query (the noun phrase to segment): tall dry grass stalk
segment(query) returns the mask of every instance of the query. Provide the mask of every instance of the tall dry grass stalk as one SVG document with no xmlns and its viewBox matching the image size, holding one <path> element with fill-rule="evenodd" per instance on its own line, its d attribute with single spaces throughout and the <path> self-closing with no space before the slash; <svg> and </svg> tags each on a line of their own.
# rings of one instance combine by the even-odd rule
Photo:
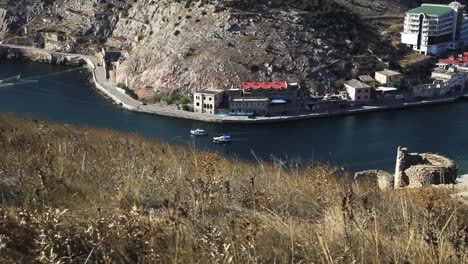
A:
<svg viewBox="0 0 468 264">
<path fill-rule="evenodd" d="M 468 259 L 468 211 L 465 205 L 449 198 L 450 189 L 399 190 L 382 192 L 367 184 L 356 184 L 337 174 L 343 174 L 330 166 L 313 165 L 303 168 L 296 162 L 274 161 L 270 163 L 260 161 L 255 165 L 227 159 L 217 154 L 186 149 L 132 136 L 119 134 L 109 131 L 78 128 L 1 116 L 0 123 L 0 263 L 7 263 L 296 263 L 466 263 Z"/>
</svg>

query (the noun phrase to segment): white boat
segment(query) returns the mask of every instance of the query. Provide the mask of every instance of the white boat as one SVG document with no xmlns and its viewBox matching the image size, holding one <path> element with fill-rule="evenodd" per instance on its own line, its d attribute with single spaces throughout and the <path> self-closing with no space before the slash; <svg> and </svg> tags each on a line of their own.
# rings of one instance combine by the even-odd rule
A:
<svg viewBox="0 0 468 264">
<path fill-rule="evenodd" d="M 229 135 L 221 135 L 223 136 L 215 137 L 213 138 L 213 142 L 216 143 L 227 143 L 231 141 L 231 136 Z"/>
<path fill-rule="evenodd" d="M 17 75 L 9 78 L 3 79 L 0 80 L 0 83 L 7 83 L 7 82 L 9 83 L 17 81 L 20 79 L 20 75 Z"/>
<path fill-rule="evenodd" d="M 193 130 L 193 129 L 190 131 L 191 135 L 198 136 L 204 136 L 208 134 L 205 130 L 197 128 L 198 129 Z"/>
</svg>

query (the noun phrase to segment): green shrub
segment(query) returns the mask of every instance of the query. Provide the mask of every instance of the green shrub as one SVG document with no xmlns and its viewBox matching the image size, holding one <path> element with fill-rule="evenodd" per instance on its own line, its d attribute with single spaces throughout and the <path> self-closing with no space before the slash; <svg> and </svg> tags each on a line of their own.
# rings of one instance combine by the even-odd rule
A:
<svg viewBox="0 0 468 264">
<path fill-rule="evenodd" d="M 137 94 L 131 89 L 128 87 L 123 83 L 118 83 L 116 86 L 120 88 L 125 90 L 125 93 L 131 97 L 136 100 L 139 100 L 139 98 Z"/>
</svg>

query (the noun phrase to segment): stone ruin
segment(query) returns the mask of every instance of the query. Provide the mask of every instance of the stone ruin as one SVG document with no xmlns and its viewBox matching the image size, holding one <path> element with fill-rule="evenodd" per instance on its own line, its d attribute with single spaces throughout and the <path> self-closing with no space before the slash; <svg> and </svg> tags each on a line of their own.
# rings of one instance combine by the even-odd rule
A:
<svg viewBox="0 0 468 264">
<path fill-rule="evenodd" d="M 398 147 L 395 170 L 394 175 L 382 170 L 370 170 L 357 172 L 353 178 L 357 181 L 368 181 L 382 189 L 405 188 L 403 187 L 417 188 L 430 185 L 451 184 L 456 184 L 456 180 L 458 175 L 458 169 L 456 164 L 451 160 L 438 154 L 426 153 L 419 154 L 417 153 L 409 153 L 406 148 Z"/>
</svg>

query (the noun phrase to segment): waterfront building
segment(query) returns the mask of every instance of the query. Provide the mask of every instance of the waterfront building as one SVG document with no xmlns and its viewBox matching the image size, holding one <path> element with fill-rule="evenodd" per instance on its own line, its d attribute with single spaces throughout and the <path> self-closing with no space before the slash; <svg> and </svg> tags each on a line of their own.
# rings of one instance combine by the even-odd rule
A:
<svg viewBox="0 0 468 264">
<path fill-rule="evenodd" d="M 256 98 L 252 98 L 237 97 L 232 99 L 230 102 L 230 113 L 234 115 L 264 115 L 268 114 L 268 110 L 269 100 L 270 99 L 262 97 Z"/>
<path fill-rule="evenodd" d="M 448 94 L 453 90 L 453 86 L 450 86 L 449 82 L 441 80 L 436 80 L 432 83 L 428 84 L 424 84 L 411 87 L 410 89 L 414 97 L 419 98 L 428 98 L 440 96 L 444 96 Z"/>
<path fill-rule="evenodd" d="M 115 81 L 116 79 L 116 74 L 117 70 L 120 65 L 120 59 L 123 55 L 122 51 L 118 50 L 107 50 L 103 48 L 102 48 L 100 53 L 97 54 L 97 56 L 100 61 L 100 62 L 104 67 L 106 71 L 106 78 L 112 80 L 110 81 Z M 128 83 L 125 83 L 126 86 L 128 86 Z"/>
<path fill-rule="evenodd" d="M 441 55 L 450 52 L 454 52 L 462 48 L 468 44 L 468 18 L 464 12 L 464 5 L 457 2 L 453 2 L 447 5 L 435 4 L 422 4 L 420 7 L 407 11 L 404 23 L 404 28 L 401 34 L 401 42 L 406 44 L 414 50 L 424 54 Z"/>
<path fill-rule="evenodd" d="M 225 95 L 225 91 L 216 89 L 209 89 L 193 93 L 193 102 L 194 112 L 199 113 L 212 114 L 216 114 L 217 110 L 222 103 Z"/>
<path fill-rule="evenodd" d="M 402 78 L 402 74 L 398 72 L 387 69 L 386 69 L 382 71 L 375 72 L 375 80 L 381 84 L 390 87 L 400 86 Z"/>
<path fill-rule="evenodd" d="M 462 90 L 464 90 L 466 84 L 468 80 L 468 73 L 467 71 L 459 70 L 457 66 L 444 66 L 446 67 L 435 68 L 432 72 L 430 77 L 434 80 L 440 80 L 446 82 L 449 87 L 454 89 L 458 88 Z"/>
<path fill-rule="evenodd" d="M 297 83 L 277 82 L 244 82 L 241 89 L 230 89 L 227 93 L 229 100 L 230 115 L 284 115 L 289 113 L 293 113 L 298 111 L 300 107 L 298 102 L 299 98 L 298 94 L 299 90 L 299 86 Z"/>
<path fill-rule="evenodd" d="M 382 86 L 375 89 L 374 88 L 374 92 L 375 100 L 381 102 L 391 102 L 400 101 L 408 98 L 409 97 L 408 92 L 400 91 L 397 88 L 393 87 L 384 87 Z"/>
<path fill-rule="evenodd" d="M 439 63 L 444 64 L 448 64 L 446 65 L 453 64 L 464 64 L 468 63 L 468 52 L 462 52 L 464 53 L 457 55 L 459 56 L 450 56 L 447 58 L 439 60 Z"/>
<path fill-rule="evenodd" d="M 356 103 L 366 103 L 370 102 L 371 96 L 371 86 L 368 85 L 355 79 L 351 79 L 353 80 L 346 81 L 344 84 L 346 90 L 351 101 L 355 102 Z"/>
</svg>

